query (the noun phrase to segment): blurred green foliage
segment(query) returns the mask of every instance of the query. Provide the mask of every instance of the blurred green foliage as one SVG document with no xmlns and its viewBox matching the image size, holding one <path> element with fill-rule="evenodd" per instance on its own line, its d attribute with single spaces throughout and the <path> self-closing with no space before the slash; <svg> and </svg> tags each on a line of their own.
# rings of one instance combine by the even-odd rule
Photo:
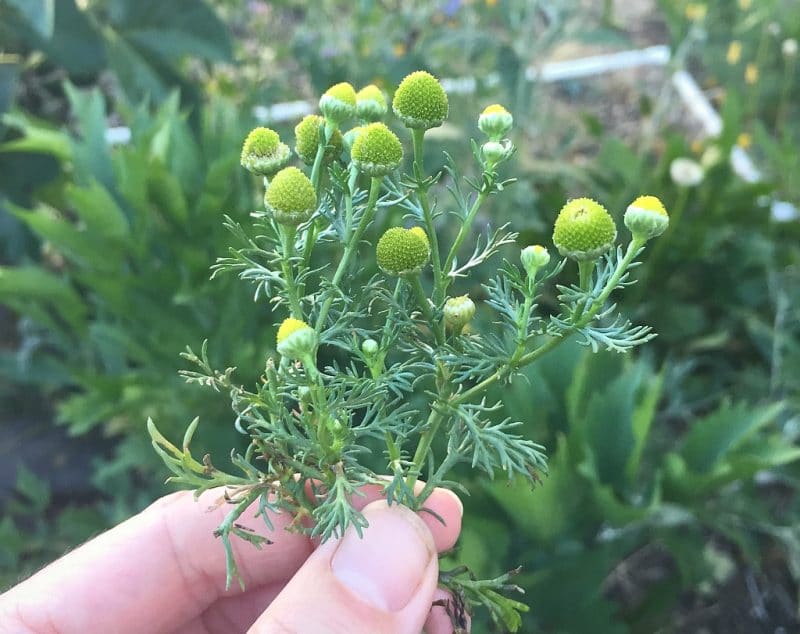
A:
<svg viewBox="0 0 800 634">
<path fill-rule="evenodd" d="M 4 584 L 152 499 L 155 464 L 142 425 L 150 415 L 173 436 L 198 412 L 204 412 L 196 443 L 221 461 L 236 439 L 223 398 L 215 399 L 177 379 L 178 352 L 209 337 L 216 366 L 237 365 L 239 376 L 257 378 L 274 333 L 269 309 L 233 278 L 208 279 L 208 268 L 231 242 L 220 221 L 223 211 L 246 225 L 247 212 L 260 206 L 237 161 L 251 109 L 300 94 L 312 100 L 334 81 L 377 82 L 389 92 L 405 73 L 423 67 L 446 77 L 476 76 L 476 92 L 451 98 L 451 118 L 441 132 L 444 144 L 474 134 L 476 112 L 497 100 L 515 112 L 517 154 L 508 206 L 492 205 L 484 225 L 511 221 L 527 243 L 549 243 L 549 227 L 565 197 L 589 194 L 605 203 L 618 220 L 634 195 L 651 192 L 684 212 L 639 271 L 639 286 L 623 309 L 661 334 L 641 358 L 587 355 L 579 346 L 565 347 L 495 394 L 507 404 L 503 416 L 534 421 L 525 434 L 549 447 L 550 475 L 536 491 L 499 483 L 471 489 L 458 558 L 488 576 L 523 564 L 520 582 L 532 606 L 524 632 L 646 632 L 681 624 L 689 595 L 701 603 L 749 568 L 769 577 L 776 567 L 800 582 L 800 537 L 798 531 L 800 360 L 797 221 L 777 222 L 769 215 L 772 198 L 800 202 L 796 179 L 800 80 L 782 51 L 783 40 L 800 37 L 800 7 L 792 1 L 709 2 L 701 25 L 686 15 L 687 1 L 660 0 L 660 14 L 675 50 L 688 41 L 687 64 L 714 96 L 724 121 L 720 137 L 697 142 L 686 129 L 665 124 L 662 106 L 640 91 L 641 135 L 631 142 L 600 117 L 571 104 L 573 84 L 555 90 L 527 82 L 524 72 L 565 42 L 624 43 L 627 36 L 571 2 L 317 2 L 213 2 L 235 37 L 203 2 L 96 1 L 85 10 L 65 2 L 0 0 L 0 53 L 0 83 L 0 191 L 7 200 L 0 257 L 15 265 L 0 267 L 0 302 L 20 316 L 12 346 L 0 349 L 0 376 L 51 398 L 60 421 L 75 435 L 97 427 L 114 442 L 113 457 L 96 466 L 97 501 L 52 508 L 45 483 L 23 470 L 0 525 L 7 548 L 0 563 Z M 719 159 L 706 162 L 702 183 L 689 189 L 673 182 L 668 168 L 676 157 L 701 157 L 712 146 Z M 747 184 L 734 174 L 727 155 L 746 144 L 767 177 Z M 131 127 L 130 143 L 110 148 L 104 139 L 111 122 Z M 733 65 L 726 57 L 732 40 L 742 41 L 742 59 Z M 758 65 L 759 82 L 745 81 L 746 64 Z M 549 118 L 561 108 L 576 121 Z M 554 289 L 544 289 L 542 304 L 553 303 Z M 204 67 L 185 56 L 222 63 Z M 615 97 L 591 92 L 585 100 Z M 61 510 L 57 524 L 44 519 Z"/>
</svg>

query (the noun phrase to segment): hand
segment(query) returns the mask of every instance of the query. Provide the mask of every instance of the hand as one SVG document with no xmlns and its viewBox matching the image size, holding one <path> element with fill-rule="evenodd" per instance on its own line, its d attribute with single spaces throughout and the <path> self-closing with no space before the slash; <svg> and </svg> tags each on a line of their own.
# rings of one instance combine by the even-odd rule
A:
<svg viewBox="0 0 800 634">
<path fill-rule="evenodd" d="M 233 537 L 234 551 L 246 588 L 243 593 L 236 584 L 226 593 L 224 550 L 212 534 L 228 509 L 223 506 L 209 510 L 223 492 L 210 490 L 195 502 L 188 491 L 168 495 L 130 519 L 71 552 L 0 596 L 0 634 L 52 633 L 155 634 L 159 633 L 204 634 L 247 632 L 252 634 L 283 633 L 375 634 L 380 632 L 418 634 L 424 626 L 429 634 L 449 634 L 453 629 L 443 607 L 430 608 L 433 601 L 447 596 L 437 588 L 438 564 L 436 553 L 453 547 L 460 531 L 462 506 L 455 494 L 438 488 L 425 504 L 445 521 L 444 525 L 431 513 L 416 514 L 404 507 L 386 505 L 377 486 L 363 488 L 364 496 L 353 499 L 370 523 L 361 539 L 351 527 L 342 538 L 317 546 L 308 537 L 283 530 L 292 519 L 284 514 L 270 516 L 275 530 L 269 531 L 261 518 L 254 518 L 255 506 L 241 517 L 241 523 L 275 542 L 258 549 Z"/>
</svg>

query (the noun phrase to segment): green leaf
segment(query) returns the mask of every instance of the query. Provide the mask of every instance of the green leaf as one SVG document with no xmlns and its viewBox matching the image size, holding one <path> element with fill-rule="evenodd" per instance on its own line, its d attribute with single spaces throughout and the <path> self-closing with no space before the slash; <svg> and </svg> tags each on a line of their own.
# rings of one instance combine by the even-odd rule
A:
<svg viewBox="0 0 800 634">
<path fill-rule="evenodd" d="M 51 38 L 38 42 L 36 47 L 41 49 L 50 61 L 65 69 L 71 79 L 80 80 L 92 79 L 106 68 L 106 59 L 105 48 L 101 34 L 87 11 L 79 9 L 74 0 L 59 0 L 55 3 L 54 30 Z M 19 0 L 25 3 L 29 0 Z"/>
<path fill-rule="evenodd" d="M 629 482 L 637 478 L 642 455 L 657 409 L 658 404 L 661 397 L 664 378 L 664 372 L 662 371 L 647 383 L 640 401 L 636 406 L 632 418 L 632 427 L 634 439 L 634 444 L 626 468 L 626 475 Z"/>
<path fill-rule="evenodd" d="M 95 235 L 99 239 L 111 239 L 119 241 L 128 236 L 130 228 L 126 216 L 106 189 L 95 180 L 87 187 L 68 186 L 66 194 L 75 214 L 85 223 L 87 231 Z"/>
<path fill-rule="evenodd" d="M 36 511 L 41 512 L 46 509 L 50 502 L 50 489 L 46 481 L 40 478 L 24 466 L 20 465 L 17 472 L 16 491 L 26 498 L 27 503 Z"/>
<path fill-rule="evenodd" d="M 744 403 L 732 404 L 725 402 L 715 411 L 706 417 L 695 421 L 684 439 L 680 453 L 688 467 L 698 473 L 710 472 L 728 453 L 760 429 L 773 421 L 783 407 L 782 403 L 751 407 Z"/>
<path fill-rule="evenodd" d="M 100 271 L 113 270 L 118 254 L 104 252 L 98 248 L 98 243 L 87 233 L 78 229 L 75 225 L 62 218 L 59 213 L 52 209 L 42 205 L 31 212 L 9 204 L 8 207 L 12 214 L 26 223 L 28 227 L 42 238 L 51 242 L 54 247 L 70 260 L 90 266 Z"/>
<path fill-rule="evenodd" d="M 77 329 L 83 329 L 87 313 L 86 305 L 78 294 L 68 282 L 61 278 L 38 267 L 0 267 L 0 300 L 7 302 L 13 300 L 34 301 L 38 303 L 45 303 L 55 307 L 60 315 L 72 326 Z"/>
<path fill-rule="evenodd" d="M 0 144 L 0 152 L 13 153 L 35 153 L 52 155 L 62 162 L 70 161 L 72 154 L 69 136 L 47 124 L 41 123 L 33 118 L 21 113 L 8 113 L 2 116 L 3 124 L 19 131 L 25 136 Z"/>
<path fill-rule="evenodd" d="M 51 37 L 53 33 L 54 21 L 54 0 L 0 0 L 0 5 L 6 5 L 16 12 L 19 17 L 34 31 L 41 37 L 46 39 Z"/>
<path fill-rule="evenodd" d="M 0 54 L 0 116 L 2 116 L 10 106 L 13 99 L 16 87 L 18 72 L 18 58 L 14 56 L 8 56 Z"/>
<path fill-rule="evenodd" d="M 96 88 L 86 91 L 78 89 L 68 82 L 63 85 L 70 102 L 72 113 L 78 122 L 79 138 L 72 138 L 74 156 L 76 181 L 80 184 L 88 184 L 95 179 L 110 189 L 114 186 L 114 173 L 108 145 L 106 141 L 106 107 L 102 93 Z"/>
<path fill-rule="evenodd" d="M 166 2 L 159 0 L 140 0 L 133 2 L 122 0 L 112 0 L 110 10 L 112 25 L 118 33 L 136 47 L 169 61 L 174 61 L 185 55 L 191 55 L 214 61 L 232 61 L 232 46 L 227 27 L 207 4 L 200 0 L 173 0 Z"/>
</svg>

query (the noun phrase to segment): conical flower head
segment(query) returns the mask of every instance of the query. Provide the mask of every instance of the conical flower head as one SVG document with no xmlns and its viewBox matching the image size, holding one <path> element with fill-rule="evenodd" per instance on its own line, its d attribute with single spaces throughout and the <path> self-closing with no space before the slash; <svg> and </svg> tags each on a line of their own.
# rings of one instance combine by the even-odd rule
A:
<svg viewBox="0 0 800 634">
<path fill-rule="evenodd" d="M 386 99 L 382 91 L 373 83 L 359 90 L 356 96 L 356 112 L 358 117 L 366 121 L 371 122 L 378 121 L 384 117 L 388 110 Z"/>
<path fill-rule="evenodd" d="M 288 358 L 304 360 L 314 355 L 317 347 L 318 339 L 316 331 L 303 321 L 295 318 L 289 317 L 282 322 L 278 330 L 276 340 L 276 348 L 281 355 Z"/>
<path fill-rule="evenodd" d="M 250 132 L 243 143 L 240 160 L 242 166 L 252 173 L 263 176 L 270 176 L 286 166 L 291 157 L 291 152 L 288 146 L 280 141 L 279 135 L 275 131 L 265 127 L 257 127 Z"/>
<path fill-rule="evenodd" d="M 600 203 L 588 198 L 577 198 L 569 201 L 561 210 L 555 222 L 553 236 L 553 241 L 561 255 L 565 256 L 577 261 L 590 261 L 595 260 L 612 248 L 617 234 L 616 227 L 612 218 L 606 209 Z"/>
<path fill-rule="evenodd" d="M 448 116 L 449 106 L 447 95 L 438 80 L 432 75 L 424 71 L 416 71 L 405 77 L 395 93 L 393 100 L 393 111 L 403 122 L 408 128 L 427 129 L 440 126 Z"/>
<path fill-rule="evenodd" d="M 324 132 L 322 132 L 325 122 L 324 118 L 318 115 L 311 114 L 302 119 L 295 128 L 295 151 L 299 158 L 307 165 L 313 165 L 321 138 L 324 138 Z M 333 132 L 324 157 L 328 159 L 341 154 L 343 147 L 342 133 L 338 129 Z"/>
<path fill-rule="evenodd" d="M 342 82 L 330 87 L 321 97 L 319 103 L 319 107 L 324 117 L 330 121 L 340 124 L 354 115 L 356 110 L 356 93 L 352 85 L 346 82 Z"/>
<path fill-rule="evenodd" d="M 624 223 L 631 232 L 633 237 L 645 241 L 662 234 L 667 228 L 669 224 L 669 217 L 666 209 L 661 201 L 656 196 L 640 196 L 629 205 L 624 215 Z"/>
<path fill-rule="evenodd" d="M 277 173 L 270 182 L 265 194 L 265 206 L 277 222 L 287 225 L 296 226 L 304 222 L 310 218 L 316 208 L 317 202 L 316 195 L 312 183 L 302 171 L 295 167 L 287 167 Z"/>
<path fill-rule="evenodd" d="M 383 123 L 377 122 L 363 127 L 356 137 L 352 147 L 351 154 L 354 165 L 362 172 L 375 177 L 384 176 L 397 168 L 402 160 L 403 156 L 403 148 L 397 136 Z"/>
<path fill-rule="evenodd" d="M 387 275 L 398 276 L 405 276 L 418 274 L 428 261 L 430 254 L 430 246 L 426 235 L 420 235 L 419 231 L 411 230 L 400 227 L 395 227 L 387 230 L 378 241 L 376 248 L 376 257 L 378 265 Z"/>
<path fill-rule="evenodd" d="M 474 302 L 466 295 L 447 299 L 445 303 L 443 310 L 445 325 L 447 329 L 459 334 L 461 333 L 465 325 L 470 322 L 474 315 L 476 308 Z"/>
<path fill-rule="evenodd" d="M 502 105 L 494 104 L 485 108 L 478 118 L 478 125 L 480 130 L 492 141 L 499 141 L 507 135 L 513 125 L 513 117 Z"/>
</svg>

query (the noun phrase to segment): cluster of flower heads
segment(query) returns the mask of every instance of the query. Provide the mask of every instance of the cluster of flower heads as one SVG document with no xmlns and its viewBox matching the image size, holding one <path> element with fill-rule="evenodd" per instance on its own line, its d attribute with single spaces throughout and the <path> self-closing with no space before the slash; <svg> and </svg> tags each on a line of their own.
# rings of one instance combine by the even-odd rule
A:
<svg viewBox="0 0 800 634">
<path fill-rule="evenodd" d="M 348 83 L 342 82 L 328 89 L 319 100 L 320 115 L 309 114 L 295 126 L 295 153 L 306 166 L 337 158 L 348 148 L 354 169 L 372 178 L 382 178 L 399 167 L 403 160 L 403 147 L 397 135 L 381 120 L 388 112 L 388 105 L 383 93 L 376 85 L 369 85 L 357 91 Z M 266 210 L 278 224 L 295 228 L 309 220 L 318 206 L 313 182 L 299 169 L 288 165 L 292 157 L 291 151 L 274 130 L 259 126 L 246 137 L 240 163 L 251 172 L 264 177 L 267 184 L 264 200 Z M 568 200 L 554 223 L 553 243 L 561 255 L 580 263 L 595 261 L 612 249 L 618 235 L 614 220 L 604 206 L 588 197 Z M 424 71 L 416 71 L 404 78 L 393 96 L 392 111 L 408 129 L 422 131 L 442 125 L 449 112 L 448 98 L 442 86 L 434 76 Z M 376 244 L 376 264 L 387 276 L 412 277 L 420 274 L 429 262 L 431 254 L 429 237 L 422 227 L 393 227 L 384 232 Z M 480 147 L 485 169 L 490 171 L 512 155 L 514 148 L 507 136 L 513 126 L 513 117 L 503 105 L 493 104 L 484 109 L 478 117 L 478 128 L 488 138 Z M 670 222 L 664 204 L 655 196 L 639 196 L 626 210 L 623 221 L 639 245 L 664 232 Z M 290 316 L 281 324 L 277 337 L 277 350 L 285 357 L 303 360 L 315 351 L 319 341 L 316 331 L 301 320 Z M 444 306 L 444 322 L 448 331 L 459 334 L 474 316 L 475 304 L 467 295 L 447 299 Z M 522 249 L 520 259 L 524 270 L 531 279 L 551 261 L 548 250 L 539 244 Z M 341 125 L 352 118 L 358 120 L 358 124 L 343 134 Z"/>
</svg>

